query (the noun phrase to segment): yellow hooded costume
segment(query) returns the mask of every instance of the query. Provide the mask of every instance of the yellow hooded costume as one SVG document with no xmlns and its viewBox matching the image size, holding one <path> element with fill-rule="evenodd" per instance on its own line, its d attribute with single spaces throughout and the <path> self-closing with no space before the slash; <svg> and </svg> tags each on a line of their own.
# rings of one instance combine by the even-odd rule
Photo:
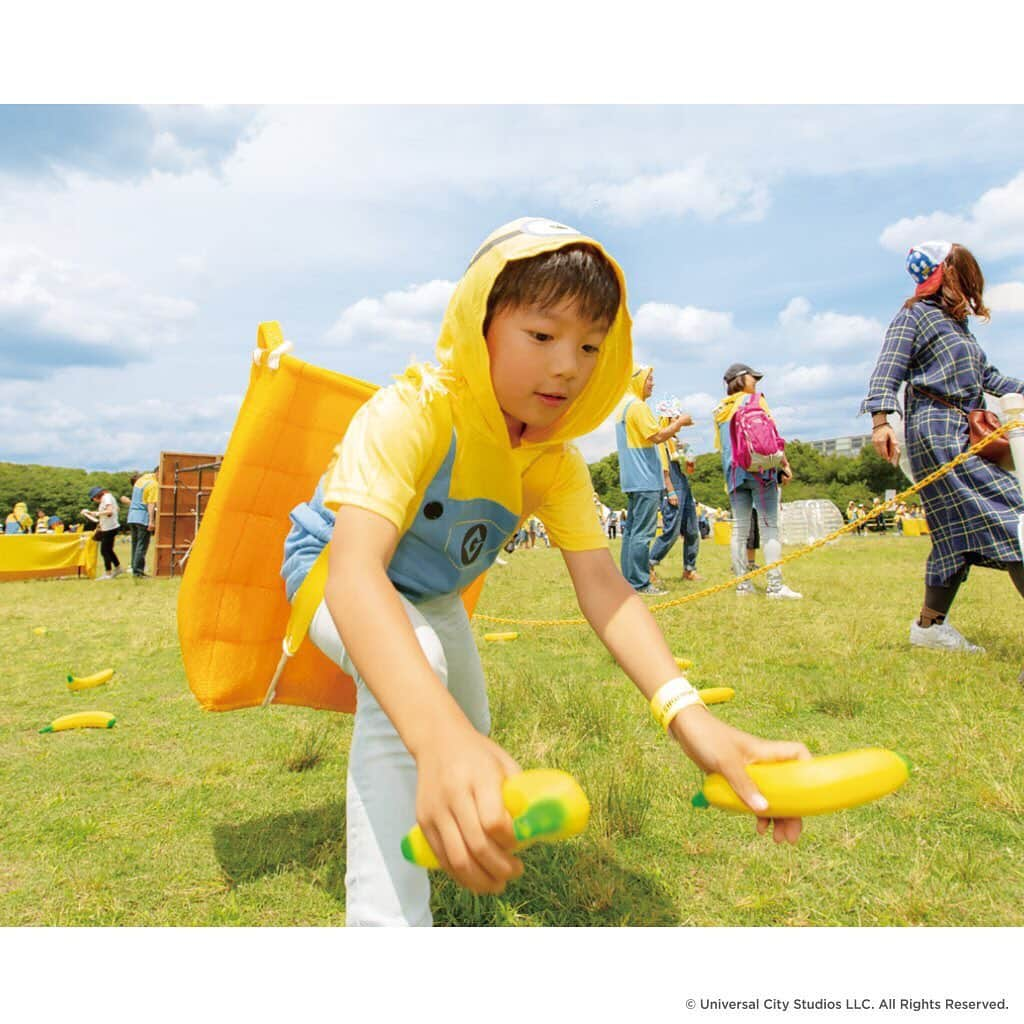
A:
<svg viewBox="0 0 1024 1024">
<path fill-rule="evenodd" d="M 268 695 L 276 702 L 352 711 L 355 702 L 353 683 L 310 642 L 301 642 L 327 575 L 325 553 L 337 506 L 351 504 L 382 514 L 398 527 L 401 538 L 388 572 L 397 589 L 415 602 L 435 594 L 461 591 L 471 608 L 483 574 L 517 524 L 530 514 L 541 518 L 554 542 L 571 551 L 602 547 L 608 543 L 595 519 L 589 470 L 571 440 L 595 429 L 609 416 L 626 388 L 632 365 L 630 325 L 623 272 L 609 257 L 620 284 L 620 305 L 586 389 L 548 430 L 527 434 L 514 449 L 491 384 L 489 358 L 482 329 L 490 290 L 506 263 L 579 243 L 601 246 L 570 228 L 537 218 L 526 218 L 498 228 L 481 246 L 448 304 L 436 352 L 440 367 L 415 364 L 384 390 L 319 369 L 289 356 L 278 325 L 262 324 L 249 387 L 178 597 L 179 634 L 189 684 L 204 707 L 215 711 L 252 706 Z M 303 501 L 324 465 L 332 444 L 335 452 L 311 500 Z M 282 588 L 272 558 L 285 539 Z"/>
<path fill-rule="evenodd" d="M 770 479 L 773 470 L 760 473 L 750 473 L 732 463 L 732 444 L 730 430 L 731 421 L 740 405 L 749 399 L 750 395 L 744 391 L 739 391 L 725 397 L 713 411 L 715 427 L 714 436 L 715 449 L 721 456 L 725 480 L 724 489 L 728 493 L 735 489 L 749 477 L 755 477 L 762 480 Z M 761 407 L 766 413 L 771 414 L 766 398 L 760 393 L 759 400 Z"/>
<path fill-rule="evenodd" d="M 625 281 L 616 264 L 621 297 L 618 312 L 598 356 L 598 365 L 583 392 L 552 426 L 538 433 L 527 430 L 519 446 L 512 448 L 504 418 L 494 393 L 483 327 L 490 290 L 506 263 L 582 242 L 601 247 L 568 227 L 529 217 L 501 227 L 484 242 L 453 294 L 443 321 L 436 352 L 441 369 L 426 364 L 414 365 L 392 385 L 376 393 L 355 415 L 311 501 L 294 510 L 282 570 L 291 599 L 332 530 L 335 509 L 348 504 L 375 512 L 392 522 L 401 534 L 387 573 L 398 591 L 413 602 L 464 590 L 489 567 L 521 521 L 534 514 L 543 522 L 553 543 L 567 551 L 605 547 L 607 541 L 593 515 L 593 490 L 587 464 L 570 441 L 595 429 L 608 417 L 625 388 L 631 365 L 630 321 L 625 302 Z"/>
<path fill-rule="evenodd" d="M 19 502 L 14 505 L 13 510 L 6 518 L 5 525 L 5 534 L 11 534 L 32 533 L 32 520 L 28 512 L 27 506 L 25 502 Z"/>
</svg>

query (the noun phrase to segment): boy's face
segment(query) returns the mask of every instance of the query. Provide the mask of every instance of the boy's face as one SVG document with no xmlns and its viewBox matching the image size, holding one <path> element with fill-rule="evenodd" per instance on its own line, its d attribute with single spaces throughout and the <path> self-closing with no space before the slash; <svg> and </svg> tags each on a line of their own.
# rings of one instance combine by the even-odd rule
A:
<svg viewBox="0 0 1024 1024">
<path fill-rule="evenodd" d="M 493 315 L 486 334 L 492 384 L 513 444 L 517 444 L 525 427 L 543 429 L 554 423 L 583 391 L 597 364 L 598 352 L 611 325 L 605 321 L 594 322 L 580 317 L 574 302 L 567 301 L 557 306 L 543 309 L 535 307 L 511 307 L 500 310 Z"/>
</svg>

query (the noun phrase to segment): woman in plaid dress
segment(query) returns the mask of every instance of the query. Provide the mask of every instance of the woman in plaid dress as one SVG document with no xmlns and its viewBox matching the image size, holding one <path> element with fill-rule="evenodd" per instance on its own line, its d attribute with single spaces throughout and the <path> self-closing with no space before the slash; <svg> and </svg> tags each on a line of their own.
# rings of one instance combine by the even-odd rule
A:
<svg viewBox="0 0 1024 1024">
<path fill-rule="evenodd" d="M 967 248 L 946 242 L 927 242 L 910 250 L 906 266 L 918 285 L 888 329 L 861 411 L 873 414 L 872 438 L 876 452 L 896 465 L 900 451 L 886 416 L 897 409 L 900 384 L 907 383 L 904 415 L 908 455 L 915 478 L 920 479 L 969 448 L 968 411 L 985 408 L 984 392 L 997 396 L 1024 392 L 1024 381 L 1001 374 L 991 365 L 967 325 L 967 315 L 990 316 L 983 302 L 984 276 Z M 967 641 L 945 618 L 972 564 L 1008 571 L 1018 591 L 1024 596 L 1024 569 L 1017 533 L 1018 514 L 1022 511 L 1022 494 L 1013 474 L 976 455 L 921 492 L 933 546 L 927 561 L 924 600 L 920 616 L 910 626 L 910 644 L 935 649 L 981 653 L 983 649 Z"/>
</svg>

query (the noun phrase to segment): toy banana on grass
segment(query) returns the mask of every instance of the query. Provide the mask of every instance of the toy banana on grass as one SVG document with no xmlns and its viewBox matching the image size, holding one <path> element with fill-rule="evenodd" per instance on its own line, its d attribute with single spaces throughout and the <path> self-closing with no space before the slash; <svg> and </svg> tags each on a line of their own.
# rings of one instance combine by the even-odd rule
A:
<svg viewBox="0 0 1024 1024">
<path fill-rule="evenodd" d="M 506 808 L 513 817 L 513 828 L 517 841 L 516 850 L 522 850 L 538 842 L 553 842 L 573 837 L 583 832 L 589 820 L 590 806 L 586 795 L 572 776 L 559 770 L 529 770 L 506 778 L 503 785 L 503 800 Z M 405 859 L 421 867 L 437 869 L 440 864 L 418 824 L 406 834 L 400 844 Z"/>
<path fill-rule="evenodd" d="M 709 705 L 727 702 L 733 699 L 735 690 L 730 687 L 713 687 L 699 690 L 699 693 L 704 704 Z"/>
<path fill-rule="evenodd" d="M 68 674 L 67 678 L 68 688 L 73 691 L 78 691 L 102 685 L 109 681 L 114 674 L 114 669 L 106 669 L 85 677 L 76 677 Z"/>
<path fill-rule="evenodd" d="M 770 805 L 758 816 L 783 818 L 812 816 L 857 806 L 882 797 L 900 788 L 909 778 L 910 762 L 897 753 L 878 748 L 866 748 L 816 758 L 747 766 L 747 772 Z M 702 790 L 691 799 L 694 807 L 705 808 L 711 805 L 724 810 L 752 813 L 719 773 L 706 776 Z"/>
<path fill-rule="evenodd" d="M 518 638 L 518 632 L 501 632 L 499 633 L 493 633 L 485 634 L 484 639 L 489 642 L 502 642 L 514 640 Z"/>
<path fill-rule="evenodd" d="M 93 728 L 110 729 L 115 725 L 116 719 L 112 714 L 100 711 L 82 711 L 60 717 L 38 731 L 42 733 L 48 733 L 83 728 Z"/>
</svg>

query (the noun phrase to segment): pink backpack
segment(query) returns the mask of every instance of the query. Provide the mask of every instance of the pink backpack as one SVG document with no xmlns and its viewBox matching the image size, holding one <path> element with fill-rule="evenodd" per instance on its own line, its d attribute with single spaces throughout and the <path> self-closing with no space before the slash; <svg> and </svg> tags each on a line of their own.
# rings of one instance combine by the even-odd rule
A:
<svg viewBox="0 0 1024 1024">
<path fill-rule="evenodd" d="M 732 465 L 752 473 L 781 467 L 784 459 L 785 441 L 779 434 L 773 420 L 762 407 L 760 394 L 756 392 L 749 396 L 748 401 L 739 405 L 730 421 L 730 436 L 732 448 Z"/>
</svg>

